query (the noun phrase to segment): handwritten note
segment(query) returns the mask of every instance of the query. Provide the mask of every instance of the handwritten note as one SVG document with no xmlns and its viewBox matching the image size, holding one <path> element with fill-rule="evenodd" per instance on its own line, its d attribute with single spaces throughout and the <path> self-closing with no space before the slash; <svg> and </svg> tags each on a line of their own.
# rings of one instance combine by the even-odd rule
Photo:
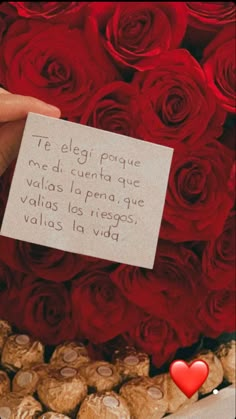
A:
<svg viewBox="0 0 236 419">
<path fill-rule="evenodd" d="M 153 268 L 159 231 L 163 210 L 173 149 L 120 135 L 65 121 L 29 113 L 26 124 L 1 230 L 2 235 L 13 238 L 71 252 L 147 268 Z"/>
</svg>

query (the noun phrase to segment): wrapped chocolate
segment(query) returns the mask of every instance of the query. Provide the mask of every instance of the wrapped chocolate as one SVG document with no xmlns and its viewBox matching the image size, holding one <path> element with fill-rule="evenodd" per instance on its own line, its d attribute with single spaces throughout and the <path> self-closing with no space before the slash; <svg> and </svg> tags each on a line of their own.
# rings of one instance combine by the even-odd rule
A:
<svg viewBox="0 0 236 419">
<path fill-rule="evenodd" d="M 54 412 L 48 412 L 46 413 L 45 413 L 38 418 L 39 419 L 70 419 L 69 416 L 66 416 L 62 414 Z"/>
<path fill-rule="evenodd" d="M 82 400 L 86 397 L 87 393 L 87 387 L 84 378 L 80 375 L 78 370 L 74 368 L 68 367 L 64 367 L 61 369 L 49 369 L 47 376 L 41 378 L 38 385 L 37 390 L 38 396 L 42 403 L 46 406 L 48 410 L 52 410 L 67 415 L 73 414 L 78 407 Z"/>
<path fill-rule="evenodd" d="M 3 419 L 33 419 L 39 416 L 39 415 L 43 410 L 41 404 L 37 401 L 31 396 L 23 397 L 18 394 L 14 393 L 9 393 L 0 399 L 0 418 Z"/>
<path fill-rule="evenodd" d="M 9 392 L 10 392 L 10 380 L 8 376 L 5 372 L 0 370 L 0 398 L 5 394 Z"/>
<path fill-rule="evenodd" d="M 131 419 L 131 417 L 126 401 L 119 395 L 112 391 L 107 392 L 91 394 L 84 400 L 76 417 L 76 419 Z"/>
<path fill-rule="evenodd" d="M 131 380 L 127 382 L 122 386 L 120 390 L 120 394 L 126 401 L 130 411 L 132 418 L 143 419 L 159 419 L 163 417 L 167 411 L 168 403 L 161 388 L 155 384 L 155 381 L 151 378 L 143 377 L 139 377 Z"/>
<path fill-rule="evenodd" d="M 184 394 L 177 386 L 172 379 L 169 373 L 165 373 L 167 374 L 161 374 L 154 377 L 153 376 L 153 380 L 155 383 L 160 389 L 164 395 L 164 397 L 168 404 L 167 411 L 167 413 L 173 413 L 179 409 L 193 403 L 198 400 L 198 392 L 194 393 L 194 395 L 190 398 L 184 395 Z"/>
<path fill-rule="evenodd" d="M 219 359 L 223 368 L 223 374 L 227 381 L 233 384 L 236 384 L 236 341 L 234 340 L 230 340 L 232 341 L 220 345 L 215 352 L 216 355 Z"/>
<path fill-rule="evenodd" d="M 40 379 L 40 375 L 35 371 L 33 369 L 25 368 L 20 370 L 16 373 L 16 374 L 12 382 L 12 391 L 18 393 L 22 395 L 33 395 L 36 391 L 37 386 Z"/>
<path fill-rule="evenodd" d="M 15 372 L 20 369 L 26 367 L 30 367 L 35 364 L 44 362 L 44 347 L 39 341 L 35 341 L 27 335 L 11 335 L 6 341 L 3 348 L 1 361 L 3 366 L 8 370 Z"/>
<path fill-rule="evenodd" d="M 197 354 L 194 358 L 194 359 L 198 359 L 204 361 L 208 364 L 209 369 L 209 373 L 207 378 L 206 380 L 200 388 L 199 391 L 200 394 L 206 394 L 212 392 L 216 387 L 220 385 L 223 380 L 223 368 L 220 361 L 217 357 L 212 351 L 208 350 L 203 350 Z"/>
<path fill-rule="evenodd" d="M 32 366 L 31 369 L 33 371 L 37 373 L 40 378 L 43 377 L 47 376 L 48 374 L 49 369 L 50 371 L 50 365 L 45 363 L 40 363 L 42 364 L 37 364 Z"/>
<path fill-rule="evenodd" d="M 149 376 L 150 364 L 150 360 L 147 354 L 142 352 L 137 351 L 134 347 L 127 346 L 126 347 L 115 351 L 113 357 L 112 361 L 115 365 L 118 371 L 121 375 L 123 379 L 133 378 L 141 376 Z"/>
<path fill-rule="evenodd" d="M 1 356 L 2 349 L 4 345 L 4 344 L 8 337 L 12 332 L 12 331 L 11 327 L 7 321 L 1 320 L 0 321 L 0 354 Z"/>
<path fill-rule="evenodd" d="M 96 391 L 100 392 L 113 389 L 119 385 L 121 381 L 121 377 L 114 365 L 104 361 L 95 361 L 88 364 L 82 365 L 79 370 L 81 374 L 85 379 L 88 386 L 92 391 Z"/>
<path fill-rule="evenodd" d="M 55 350 L 50 360 L 50 364 L 54 367 L 60 367 L 67 366 L 71 367 L 76 368 L 80 367 L 81 365 L 89 362 L 90 360 L 86 347 L 81 343 L 79 343 L 69 342 L 62 345 L 59 345 Z"/>
</svg>

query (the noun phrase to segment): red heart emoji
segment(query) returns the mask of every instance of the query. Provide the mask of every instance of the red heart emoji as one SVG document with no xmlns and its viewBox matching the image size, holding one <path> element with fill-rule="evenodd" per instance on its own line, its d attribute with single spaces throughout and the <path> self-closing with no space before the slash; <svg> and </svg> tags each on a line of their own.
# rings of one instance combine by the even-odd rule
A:
<svg viewBox="0 0 236 419">
<path fill-rule="evenodd" d="M 175 383 L 184 394 L 189 398 L 197 391 L 206 380 L 209 373 L 209 368 L 207 363 L 201 360 L 195 360 L 189 365 L 185 362 L 181 360 L 176 360 L 171 364 L 170 369 L 170 373 L 171 377 Z"/>
</svg>

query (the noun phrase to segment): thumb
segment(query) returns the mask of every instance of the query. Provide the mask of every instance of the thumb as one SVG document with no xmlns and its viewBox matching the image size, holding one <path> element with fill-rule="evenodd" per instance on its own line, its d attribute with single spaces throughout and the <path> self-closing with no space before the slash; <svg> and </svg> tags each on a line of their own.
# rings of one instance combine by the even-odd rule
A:
<svg viewBox="0 0 236 419">
<path fill-rule="evenodd" d="M 11 122 L 4 124 L 0 129 L 0 177 L 16 157 L 19 151 L 21 140 L 23 134 L 25 123 L 24 119 L 19 121 Z"/>
</svg>

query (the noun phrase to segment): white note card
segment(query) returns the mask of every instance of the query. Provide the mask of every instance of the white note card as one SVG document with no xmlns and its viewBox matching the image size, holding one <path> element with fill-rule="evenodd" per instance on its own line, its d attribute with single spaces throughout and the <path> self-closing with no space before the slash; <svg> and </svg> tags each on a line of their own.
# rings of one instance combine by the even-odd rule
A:
<svg viewBox="0 0 236 419">
<path fill-rule="evenodd" d="M 153 269 L 158 237 L 164 205 L 173 149 L 101 130 L 62 120 L 29 113 L 26 122 L 24 133 L 1 229 L 1 235 L 16 239 L 62 250 L 131 265 Z"/>
</svg>

